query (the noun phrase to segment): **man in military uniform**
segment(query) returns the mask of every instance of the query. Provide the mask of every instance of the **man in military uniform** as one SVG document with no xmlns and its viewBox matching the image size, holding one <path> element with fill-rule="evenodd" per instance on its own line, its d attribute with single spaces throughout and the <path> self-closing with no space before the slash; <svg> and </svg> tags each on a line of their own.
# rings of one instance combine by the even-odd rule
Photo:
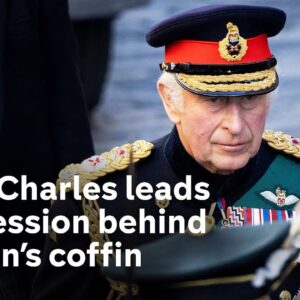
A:
<svg viewBox="0 0 300 300">
<path fill-rule="evenodd" d="M 84 214 L 89 217 L 91 234 L 53 234 L 47 240 L 43 261 L 34 286 L 33 299 L 121 299 L 130 290 L 134 296 L 138 291 L 131 279 L 139 281 L 129 270 L 128 276 L 131 288 L 116 280 L 122 276 L 87 266 L 76 268 L 69 267 L 53 268 L 49 262 L 49 254 L 53 249 L 60 248 L 69 251 L 73 248 L 87 249 L 91 241 L 98 241 L 100 246 L 109 241 L 120 241 L 125 248 L 135 248 L 151 241 L 149 253 L 160 250 L 166 262 L 152 279 L 157 285 L 163 276 L 170 281 L 177 281 L 176 272 L 183 266 L 188 265 L 184 273 L 186 280 L 193 280 L 194 285 L 189 281 L 183 289 L 163 293 L 155 292 L 152 287 L 140 290 L 141 299 L 253 299 L 267 293 L 274 299 L 278 299 L 282 290 L 289 290 L 291 294 L 295 294 L 300 285 L 297 281 L 297 266 L 294 262 L 295 252 L 291 251 L 282 262 L 279 274 L 269 275 L 267 284 L 252 284 L 253 272 L 266 261 L 266 254 L 282 243 L 288 232 L 279 230 L 276 234 L 281 237 L 268 240 L 264 246 L 255 244 L 262 237 L 269 238 L 268 234 L 252 228 L 247 242 L 247 229 L 243 231 L 233 231 L 222 229 L 197 240 L 186 237 L 163 238 L 158 234 L 138 234 L 124 235 L 119 229 L 108 236 L 99 234 L 98 228 L 99 208 L 106 208 L 106 215 L 112 215 L 118 220 L 127 213 L 136 217 L 137 208 L 144 208 L 146 213 L 157 218 L 163 213 L 166 217 L 180 214 L 186 218 L 199 213 L 199 208 L 205 208 L 209 221 L 231 227 L 236 226 L 283 222 L 293 217 L 293 207 L 300 197 L 299 174 L 299 140 L 286 134 L 263 130 L 270 103 L 270 94 L 278 85 L 278 76 L 275 69 L 276 61 L 268 46 L 268 38 L 278 34 L 284 26 L 286 17 L 284 12 L 274 8 L 236 5 L 197 8 L 168 19 L 153 27 L 147 35 L 147 42 L 154 47 L 165 46 L 165 58 L 161 66 L 163 73 L 158 82 L 157 86 L 167 114 L 175 126 L 170 134 L 152 143 L 141 141 L 115 148 L 108 152 L 88 159 L 79 164 L 70 165 L 60 172 L 58 183 L 73 181 L 73 175 L 80 175 L 80 186 L 93 180 L 101 186 L 108 181 L 116 184 L 118 196 L 115 201 L 91 200 L 74 201 L 71 191 L 67 201 L 56 201 L 52 209 L 52 218 L 59 215 L 71 216 Z M 146 181 L 153 187 L 162 182 L 168 183 L 172 188 L 179 182 L 186 182 L 186 175 L 191 175 L 192 187 L 201 182 L 208 183 L 210 196 L 206 201 L 196 200 L 195 190 L 191 193 L 194 200 L 178 201 L 172 193 L 164 199 L 152 197 L 149 201 L 126 201 L 126 174 L 134 174 L 134 186 Z M 212 256 L 212 263 L 204 273 L 203 263 Z M 228 266 L 228 257 L 233 254 L 237 261 Z M 198 247 L 202 249 L 192 260 L 192 250 Z M 150 254 L 148 262 L 149 269 L 156 260 Z M 97 259 L 100 266 L 104 263 L 102 256 L 98 254 Z M 191 268 L 199 263 L 199 269 L 192 273 Z M 169 247 L 169 252 L 165 255 L 164 247 Z M 215 251 L 222 247 L 223 252 Z M 248 248 L 247 256 L 243 251 Z M 140 274 L 144 272 L 143 265 Z"/>
</svg>

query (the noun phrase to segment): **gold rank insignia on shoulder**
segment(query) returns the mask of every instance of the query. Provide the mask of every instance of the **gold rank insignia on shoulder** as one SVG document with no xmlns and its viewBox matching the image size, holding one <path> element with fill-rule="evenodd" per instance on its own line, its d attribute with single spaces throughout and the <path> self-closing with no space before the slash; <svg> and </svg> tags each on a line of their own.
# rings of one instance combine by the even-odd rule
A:
<svg viewBox="0 0 300 300">
<path fill-rule="evenodd" d="M 85 160 L 79 164 L 71 164 L 67 166 L 59 172 L 59 177 L 56 183 L 57 191 L 60 191 L 60 183 L 71 183 L 71 187 L 67 191 L 73 190 L 74 184 L 74 177 L 75 175 L 79 176 L 80 191 L 82 191 L 84 185 L 108 174 L 117 171 L 127 169 L 131 162 L 134 163 L 149 156 L 154 146 L 153 144 L 143 140 L 138 140 L 130 144 L 126 144 L 120 147 L 115 147 L 109 151 L 105 152 L 100 155 L 95 155 Z"/>
<path fill-rule="evenodd" d="M 279 131 L 267 130 L 263 133 L 263 139 L 267 142 L 269 146 L 277 150 L 285 152 L 287 154 L 293 155 L 295 157 L 300 158 L 300 139 L 290 135 L 284 133 Z"/>
<path fill-rule="evenodd" d="M 228 32 L 225 38 L 219 42 L 219 48 L 220 56 L 228 61 L 238 61 L 242 59 L 245 55 L 247 51 L 248 48 L 246 39 L 240 36 L 238 27 L 231 22 L 228 22 L 226 26 L 228 30 Z"/>
</svg>

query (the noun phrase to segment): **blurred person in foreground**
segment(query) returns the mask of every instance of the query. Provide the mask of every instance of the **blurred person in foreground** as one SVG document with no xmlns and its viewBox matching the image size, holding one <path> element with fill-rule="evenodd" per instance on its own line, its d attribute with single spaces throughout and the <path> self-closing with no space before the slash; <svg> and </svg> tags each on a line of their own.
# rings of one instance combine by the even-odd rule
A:
<svg viewBox="0 0 300 300">
<path fill-rule="evenodd" d="M 0 178 L 7 176 L 12 176 L 19 180 L 19 184 L 6 183 L 1 186 L 1 191 L 9 195 L 20 191 L 20 185 L 21 175 L 26 175 L 28 182 L 33 182 L 38 186 L 45 182 L 55 182 L 59 170 L 65 165 L 93 154 L 93 147 L 87 115 L 81 87 L 79 71 L 78 56 L 68 12 L 67 0 L 0 0 L 0 103 L 1 108 L 0 135 Z M 20 253 L 20 267 L 0 267 L 0 300 L 28 300 L 31 286 L 36 269 L 25 266 L 24 261 L 25 253 Z M 23 201 L 19 198 L 10 201 L 1 199 L 0 208 L 0 215 L 6 219 L 17 214 L 23 218 L 32 215 L 42 216 L 42 209 L 51 206 L 49 201 L 27 199 Z M 33 248 L 41 250 L 44 242 L 44 237 L 42 233 L 33 235 L 28 233 L 14 234 L 1 231 L 1 249 L 16 249 L 20 251 L 21 244 L 27 242 L 27 249 Z M 3 225 L 2 231 L 8 229 Z"/>
<path fill-rule="evenodd" d="M 289 235 L 287 222 L 295 214 L 293 208 L 300 196 L 299 176 L 300 172 L 299 163 L 300 152 L 299 139 L 280 132 L 263 131 L 270 104 L 270 94 L 278 85 L 279 81 L 276 69 L 276 59 L 272 54 L 268 44 L 268 38 L 277 35 L 284 27 L 286 16 L 282 10 L 269 7 L 235 5 L 198 7 L 163 21 L 151 29 L 146 36 L 147 42 L 154 47 L 165 46 L 165 57 L 161 67 L 163 72 L 157 83 L 157 88 L 168 117 L 175 125 L 170 134 L 153 142 L 137 141 L 90 158 L 79 164 L 68 166 L 60 172 L 59 182 L 73 182 L 73 174 L 79 175 L 82 186 L 92 180 L 101 186 L 109 181 L 115 183 L 118 196 L 114 201 L 98 200 L 92 201 L 82 197 L 82 201 L 76 201 L 71 190 L 67 201 L 56 201 L 52 208 L 52 218 L 65 214 L 71 221 L 73 216 L 86 214 L 90 223 L 90 233 L 73 234 L 69 231 L 65 234 L 53 234 L 47 238 L 43 261 L 34 284 L 33 300 L 58 299 L 151 299 L 254 299 L 265 295 L 266 299 L 278 299 L 283 289 L 294 295 L 299 287 L 299 267 L 295 260 L 298 253 L 294 242 L 289 242 L 290 247 L 281 246 Z M 99 234 L 99 207 L 119 220 L 127 213 L 137 218 L 137 208 L 145 208 L 145 214 L 153 216 L 157 220 L 164 214 L 168 226 L 168 216 L 180 215 L 187 219 L 199 213 L 199 208 L 205 208 L 208 226 L 217 228 L 198 239 L 188 234 L 165 236 L 151 233 L 141 234 L 135 232 L 126 236 L 119 228 L 112 234 Z M 65 251 L 62 260 L 72 248 L 88 249 L 91 242 L 99 242 L 100 249 L 108 240 L 121 242 L 124 248 L 139 247 L 144 250 L 142 266 L 127 270 L 123 268 L 103 267 L 103 256 L 97 255 L 98 267 L 89 267 L 87 262 L 81 267 L 75 268 L 67 265 L 60 268 L 52 267 L 48 259 L 51 251 L 59 248 Z M 170 194 L 165 189 L 165 197 L 156 198 L 153 192 L 147 201 L 126 201 L 126 176 L 128 172 L 134 175 L 134 188 L 145 181 L 158 191 L 158 183 L 164 182 L 170 184 Z M 192 189 L 192 200 L 181 201 L 175 197 L 174 187 L 180 182 L 187 183 L 186 175 L 191 175 L 191 186 L 195 187 L 199 182 L 208 183 L 210 196 L 207 200 L 197 200 L 197 192 Z M 268 226 L 251 226 L 272 223 Z"/>
</svg>

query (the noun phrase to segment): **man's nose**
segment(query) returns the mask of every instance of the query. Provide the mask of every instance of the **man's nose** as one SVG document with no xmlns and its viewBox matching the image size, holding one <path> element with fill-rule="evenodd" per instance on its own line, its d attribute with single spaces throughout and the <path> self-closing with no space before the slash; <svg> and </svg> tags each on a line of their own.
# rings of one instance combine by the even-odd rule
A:
<svg viewBox="0 0 300 300">
<path fill-rule="evenodd" d="M 228 130 L 232 135 L 236 135 L 240 134 L 243 128 L 244 124 L 243 112 L 242 109 L 239 104 L 238 101 L 229 101 L 227 105 L 224 109 L 224 117 L 222 125 L 224 129 Z"/>
</svg>

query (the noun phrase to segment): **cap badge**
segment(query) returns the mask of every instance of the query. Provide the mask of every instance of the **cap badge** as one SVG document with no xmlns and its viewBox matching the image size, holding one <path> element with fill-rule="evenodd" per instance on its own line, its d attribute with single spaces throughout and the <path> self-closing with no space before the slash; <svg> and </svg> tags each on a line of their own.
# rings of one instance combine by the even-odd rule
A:
<svg viewBox="0 0 300 300">
<path fill-rule="evenodd" d="M 231 22 L 228 22 L 226 26 L 228 30 L 228 32 L 225 38 L 219 42 L 219 48 L 220 56 L 228 61 L 237 61 L 242 59 L 246 53 L 248 48 L 246 39 L 240 36 L 238 27 Z"/>
</svg>

